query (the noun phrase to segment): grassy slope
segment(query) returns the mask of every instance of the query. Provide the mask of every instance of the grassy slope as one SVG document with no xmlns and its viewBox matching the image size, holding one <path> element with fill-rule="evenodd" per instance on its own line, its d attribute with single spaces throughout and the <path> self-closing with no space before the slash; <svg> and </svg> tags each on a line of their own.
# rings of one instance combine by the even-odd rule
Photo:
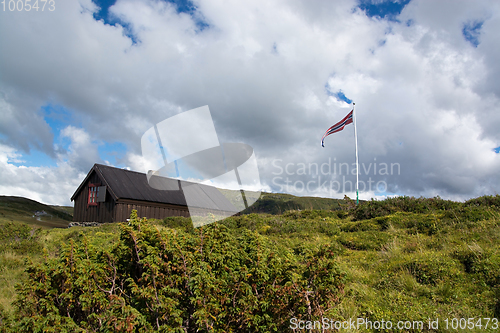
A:
<svg viewBox="0 0 500 333">
<path fill-rule="evenodd" d="M 44 259 L 44 257 L 53 258 L 58 256 L 62 245 L 68 243 L 70 239 L 79 241 L 84 234 L 92 240 L 92 243 L 100 248 L 105 248 L 113 244 L 119 237 L 119 224 L 107 224 L 103 225 L 98 228 L 83 227 L 61 228 L 42 228 L 36 225 L 28 225 L 18 222 L 8 222 L 0 225 L 0 333 L 2 313 L 10 313 L 13 309 L 11 304 L 16 295 L 15 285 L 27 276 L 24 270 L 28 267 L 28 262 L 37 263 L 41 263 Z M 23 226 L 30 230 L 27 237 L 21 237 L 19 231 Z M 9 229 L 15 232 L 7 233 Z M 32 233 L 35 237 L 29 237 Z"/>
<path fill-rule="evenodd" d="M 329 244 L 338 248 L 337 261 L 347 275 L 346 292 L 339 306 L 330 311 L 331 318 L 344 319 L 363 317 L 373 320 L 390 320 L 395 323 L 400 320 L 417 320 L 427 322 L 427 318 L 459 318 L 500 317 L 500 212 L 483 207 L 485 218 L 472 222 L 458 213 L 456 217 L 448 218 L 445 212 L 412 213 L 398 212 L 382 217 L 352 222 L 351 218 L 339 219 L 334 213 L 307 211 L 288 212 L 280 216 L 257 214 L 238 217 L 226 222 L 230 226 L 238 225 L 253 229 L 275 241 L 293 249 L 295 253 L 303 253 L 321 244 Z"/>
<path fill-rule="evenodd" d="M 42 246 L 32 246 L 23 241 L 22 230 L 16 230 L 12 231 L 10 226 L 20 227 L 23 224 L 27 224 L 26 228 L 33 231 L 40 227 L 46 230 L 46 234 L 50 228 L 67 228 L 68 222 L 72 221 L 72 216 L 66 207 L 52 207 L 26 198 L 9 196 L 0 196 L 0 309 L 5 308 L 9 309 L 15 294 L 14 286 L 25 276 L 24 271 L 26 266 L 24 260 L 27 258 L 36 261 L 40 259 Z M 43 210 L 50 215 L 40 216 L 40 220 L 33 217 L 34 212 Z M 11 242 L 12 238 L 19 241 Z M 58 233 L 55 230 L 51 233 Z"/>
<path fill-rule="evenodd" d="M 332 210 L 340 209 L 339 203 L 344 201 L 343 200 L 315 197 L 299 197 L 288 194 L 276 193 L 262 193 L 260 197 L 254 205 L 242 212 L 243 214 L 254 213 L 258 213 L 279 214 L 291 210 L 303 210 L 308 209 L 325 210 L 323 209 Z"/>
<path fill-rule="evenodd" d="M 14 221 L 45 227 L 60 227 L 67 228 L 68 222 L 72 222 L 72 216 L 70 212 L 73 208 L 69 207 L 49 206 L 23 197 L 5 196 L 0 196 L 0 223 L 4 223 Z M 49 215 L 41 216 L 39 218 L 33 217 L 34 212 L 43 210 Z"/>
<path fill-rule="evenodd" d="M 426 322 L 428 318 L 444 318 L 500 317 L 500 215 L 498 207 L 493 205 L 463 208 L 453 204 L 437 209 L 436 204 L 423 201 L 423 208 L 416 207 L 417 213 L 394 205 L 385 205 L 386 211 L 376 205 L 366 203 L 367 209 L 347 212 L 343 211 L 313 210 L 289 211 L 280 215 L 252 214 L 229 218 L 222 222 L 237 234 L 243 228 L 250 229 L 263 235 L 271 241 L 291 248 L 298 255 L 322 244 L 329 244 L 337 249 L 337 263 L 346 273 L 346 288 L 340 305 L 327 313 L 328 317 L 339 319 L 365 317 L 374 320 L 421 320 Z M 49 257 L 57 256 L 62 243 L 72 238 L 79 241 L 84 233 L 95 243 L 105 247 L 115 241 L 119 235 L 118 224 L 99 227 L 43 230 L 37 242 L 46 250 Z M 15 298 L 14 284 L 23 277 L 24 258 L 28 257 L 35 262 L 43 260 L 41 252 L 7 251 L 0 253 L 0 312 L 8 313 L 13 310 L 9 303 Z M 176 218 L 167 220 L 165 225 L 176 228 L 184 228 L 190 224 L 190 219 Z M 263 197 L 280 196 L 271 199 L 287 202 L 293 201 L 293 196 L 268 194 Z"/>
<path fill-rule="evenodd" d="M 50 207 L 55 209 L 58 210 L 62 211 L 72 216 L 73 216 L 74 212 L 74 207 L 70 206 L 63 206 L 51 205 Z"/>
</svg>

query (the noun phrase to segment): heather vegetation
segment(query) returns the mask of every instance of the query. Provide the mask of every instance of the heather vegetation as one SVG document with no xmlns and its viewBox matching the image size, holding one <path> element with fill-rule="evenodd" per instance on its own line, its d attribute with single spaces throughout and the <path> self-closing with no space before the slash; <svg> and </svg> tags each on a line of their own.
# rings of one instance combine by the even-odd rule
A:
<svg viewBox="0 0 500 333">
<path fill-rule="evenodd" d="M 72 220 L 72 215 L 73 208 L 71 207 L 48 206 L 27 198 L 11 196 L 0 196 L 0 224 L 11 222 L 21 222 L 33 225 L 39 225 L 50 228 L 57 227 L 67 227 L 68 222 Z"/>
<path fill-rule="evenodd" d="M 233 217 L 194 230 L 189 219 L 178 217 L 157 221 L 148 221 L 133 215 L 129 223 L 104 225 L 99 227 L 43 230 L 14 222 L 0 225 L 0 332 L 290 332 L 290 318 L 313 321 L 328 317 L 337 320 L 357 319 L 426 322 L 430 319 L 491 318 L 500 318 L 500 196 L 485 196 L 461 203 L 435 198 L 429 199 L 404 197 L 365 202 L 356 207 L 349 199 L 339 202 L 335 210 L 323 209 L 288 210 L 277 214 L 252 213 Z M 490 325 L 476 331 L 493 332 L 500 330 Z M 433 331 L 454 331 L 441 325 Z"/>
</svg>

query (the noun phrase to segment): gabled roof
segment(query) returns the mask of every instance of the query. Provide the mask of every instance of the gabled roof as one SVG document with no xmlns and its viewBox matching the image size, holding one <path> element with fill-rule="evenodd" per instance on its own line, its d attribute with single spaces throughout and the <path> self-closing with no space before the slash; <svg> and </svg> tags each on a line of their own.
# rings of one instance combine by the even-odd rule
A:
<svg viewBox="0 0 500 333">
<path fill-rule="evenodd" d="M 108 193 L 112 196 L 115 201 L 121 199 L 128 199 L 159 203 L 164 203 L 183 206 L 187 206 L 186 200 L 182 190 L 159 190 L 149 186 L 146 174 L 99 164 L 95 164 L 71 198 L 72 202 L 76 196 L 82 189 L 93 172 L 97 173 L 99 177 L 107 187 Z M 217 188 L 205 185 L 189 183 L 190 205 L 195 207 L 237 212 L 236 208 L 227 200 Z"/>
</svg>

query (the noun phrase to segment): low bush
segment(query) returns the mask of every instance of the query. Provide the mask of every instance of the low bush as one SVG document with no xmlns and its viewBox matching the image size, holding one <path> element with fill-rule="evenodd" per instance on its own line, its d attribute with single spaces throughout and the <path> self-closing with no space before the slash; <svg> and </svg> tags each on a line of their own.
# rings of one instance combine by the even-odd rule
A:
<svg viewBox="0 0 500 333">
<path fill-rule="evenodd" d="M 182 229 L 186 231 L 189 231 L 193 230 L 193 225 L 191 219 L 189 218 L 178 216 L 174 216 L 176 217 L 168 217 L 164 219 L 159 223 L 162 225 L 171 228 L 178 228 Z"/>
<path fill-rule="evenodd" d="M 411 259 L 406 263 L 402 265 L 401 269 L 406 269 L 415 277 L 416 281 L 422 284 L 427 284 L 436 285 L 443 281 L 451 278 L 459 274 L 459 270 L 455 261 L 447 256 L 425 253 Z"/>
<path fill-rule="evenodd" d="M 494 287 L 500 287 L 500 251 L 484 251 L 476 246 L 468 246 L 468 247 L 455 250 L 453 253 L 454 257 L 458 259 L 463 265 L 465 272 L 478 275 L 487 284 Z"/>
<path fill-rule="evenodd" d="M 174 230 L 157 228 L 144 219 L 139 220 L 133 211 L 129 224 L 122 225 L 120 240 L 110 251 L 95 248 L 85 237 L 79 245 L 72 238 L 58 258 L 48 259 L 40 265 L 32 265 L 28 269 L 29 278 L 18 287 L 14 326 L 15 332 L 34 332 L 38 331 L 77 332 L 91 331 L 114 332 L 256 332 L 287 331 L 291 317 L 312 320 L 319 318 L 329 309 L 338 304 L 343 297 L 344 275 L 335 261 L 340 249 L 333 244 L 311 248 L 298 256 L 288 249 L 270 244 L 256 232 L 245 230 L 235 235 L 225 225 L 214 223 L 187 233 L 179 229 Z M 163 223 L 184 227 L 183 221 L 170 219 Z"/>
<path fill-rule="evenodd" d="M 367 220 L 369 221 L 353 222 L 347 222 L 340 225 L 340 230 L 344 232 L 356 232 L 360 231 L 377 230 L 377 231 L 382 229 L 381 225 L 376 222 L 378 221 L 372 220 Z"/>
<path fill-rule="evenodd" d="M 437 198 L 429 199 L 404 197 L 360 204 L 357 208 L 349 201 L 338 211 L 294 210 L 279 215 L 255 214 L 236 216 L 194 230 L 189 218 L 175 217 L 159 221 L 140 220 L 133 216 L 129 223 L 103 225 L 96 228 L 58 229 L 39 231 L 27 226 L 12 225 L 0 230 L 0 244 L 5 250 L 0 256 L 0 332 L 154 332 L 274 332 L 289 331 L 289 319 L 317 320 L 323 317 L 345 320 L 364 317 L 372 320 L 422 320 L 445 315 L 464 318 L 500 316 L 500 214 L 494 197 L 483 197 L 464 203 L 455 203 Z M 33 251 L 33 248 L 21 249 L 25 241 L 29 245 L 44 244 L 43 256 L 16 254 Z M 15 294 L 14 284 L 20 280 L 15 307 L 10 305 Z M 11 244 L 19 248 L 13 252 Z M 21 272 L 28 265 L 27 273 Z"/>
<path fill-rule="evenodd" d="M 39 241 L 41 232 L 40 228 L 33 227 L 26 224 L 16 223 L 9 222 L 0 226 L 0 253 L 7 251 L 22 255 L 29 254 L 40 254 L 42 250 L 42 246 Z"/>
<path fill-rule="evenodd" d="M 353 250 L 379 250 L 391 240 L 390 234 L 373 231 L 365 231 L 363 232 L 342 233 L 338 238 L 338 242 L 347 248 Z"/>
<path fill-rule="evenodd" d="M 446 212 L 445 217 L 451 219 L 458 219 L 462 221 L 469 221 L 473 222 L 483 220 L 492 217 L 491 212 L 483 208 L 489 208 L 497 211 L 500 210 L 500 195 L 494 196 L 485 196 L 469 200 L 464 203 L 441 199 L 440 197 L 430 198 L 419 198 L 403 196 L 391 198 L 379 201 L 374 200 L 363 202 L 350 211 L 355 221 L 363 220 L 386 216 L 398 212 L 403 212 L 423 214 L 427 213 Z"/>
<path fill-rule="evenodd" d="M 498 209 L 500 209 L 500 195 L 496 194 L 495 196 L 484 196 L 476 198 L 471 199 L 465 202 L 464 205 L 468 207 L 488 207 Z"/>
</svg>

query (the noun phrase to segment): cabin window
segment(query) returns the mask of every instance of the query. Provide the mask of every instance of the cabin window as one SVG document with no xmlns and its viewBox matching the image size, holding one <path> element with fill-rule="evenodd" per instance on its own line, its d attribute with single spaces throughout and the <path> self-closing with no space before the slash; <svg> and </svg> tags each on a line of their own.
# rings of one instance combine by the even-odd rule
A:
<svg viewBox="0 0 500 333">
<path fill-rule="evenodd" d="M 99 185 L 93 184 L 89 184 L 89 189 L 88 194 L 89 192 L 88 201 L 88 205 L 97 205 L 97 201 L 99 190 Z"/>
</svg>

